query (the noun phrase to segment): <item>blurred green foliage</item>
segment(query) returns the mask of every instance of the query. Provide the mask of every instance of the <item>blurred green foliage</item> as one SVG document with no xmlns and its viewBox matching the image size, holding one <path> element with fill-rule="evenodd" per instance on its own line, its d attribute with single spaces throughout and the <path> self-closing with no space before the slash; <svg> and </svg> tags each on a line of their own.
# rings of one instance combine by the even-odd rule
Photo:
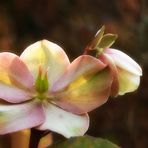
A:
<svg viewBox="0 0 148 148">
<path fill-rule="evenodd" d="M 63 142 L 61 142 L 49 147 L 50 148 L 118 148 L 120 147 L 116 145 L 105 139 L 91 137 L 89 136 L 82 136 L 84 137 L 79 137 L 71 138 Z"/>
</svg>

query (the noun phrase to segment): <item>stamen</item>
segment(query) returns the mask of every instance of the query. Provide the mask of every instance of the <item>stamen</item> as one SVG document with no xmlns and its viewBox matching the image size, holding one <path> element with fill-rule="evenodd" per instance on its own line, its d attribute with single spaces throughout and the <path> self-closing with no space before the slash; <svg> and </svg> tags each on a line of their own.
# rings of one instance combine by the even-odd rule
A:
<svg viewBox="0 0 148 148">
<path fill-rule="evenodd" d="M 48 81 L 48 72 L 46 71 L 43 75 L 43 69 L 40 65 L 39 68 L 39 69 L 37 78 L 35 83 L 35 87 L 36 91 L 40 94 L 41 98 L 43 94 L 48 91 L 49 86 Z"/>
</svg>

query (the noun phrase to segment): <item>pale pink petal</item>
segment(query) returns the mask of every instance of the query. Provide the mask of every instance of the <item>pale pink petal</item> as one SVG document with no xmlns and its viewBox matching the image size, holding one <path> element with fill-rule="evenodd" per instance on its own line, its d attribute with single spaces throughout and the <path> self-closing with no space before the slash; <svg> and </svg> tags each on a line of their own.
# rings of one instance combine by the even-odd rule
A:
<svg viewBox="0 0 148 148">
<path fill-rule="evenodd" d="M 51 91 L 55 92 L 58 91 L 62 89 L 68 85 L 76 79 L 80 77 L 80 76 L 87 75 L 92 74 L 90 73 L 95 73 L 105 68 L 106 66 L 106 64 L 105 64 L 99 60 L 98 60 L 95 58 L 91 56 L 87 55 L 82 55 L 84 56 L 80 56 L 76 59 L 68 66 L 67 70 L 61 78 L 55 83 L 51 89 Z"/>
<path fill-rule="evenodd" d="M 39 125 L 44 122 L 45 118 L 44 113 L 42 106 L 42 104 L 38 104 L 40 103 L 29 101 L 31 102 L 21 104 L 13 105 L 0 104 L 0 135 L 1 135 L 14 132 L 25 129 L 34 127 Z"/>
<path fill-rule="evenodd" d="M 70 65 L 66 74 L 58 81 L 57 82 L 52 89 L 52 92 L 54 96 L 53 102 L 62 108 L 69 111 L 73 113 L 80 114 L 91 111 L 92 110 L 98 107 L 106 102 L 110 94 L 111 85 L 112 81 L 112 76 L 110 73 L 109 68 L 105 68 L 105 64 L 104 64 L 97 59 L 90 56 L 82 56 L 78 58 Z"/>
<path fill-rule="evenodd" d="M 69 112 L 63 110 L 51 104 L 50 104 L 45 107 L 46 117 L 46 119 L 44 123 L 38 127 L 38 129 L 43 130 L 50 130 L 58 133 L 68 138 L 71 137 L 77 136 L 81 136 L 84 135 L 88 128 L 89 124 L 89 118 L 87 114 L 80 115 L 76 115 Z"/>
<path fill-rule="evenodd" d="M 136 75 L 142 75 L 142 70 L 140 66 L 130 57 L 126 54 L 118 50 L 109 48 L 107 49 L 105 49 L 105 53 L 106 53 L 112 57 L 116 65 L 120 68 L 125 69 L 125 70 L 130 72 Z"/>
<path fill-rule="evenodd" d="M 18 103 L 26 101 L 31 99 L 32 95 L 32 93 L 28 91 L 26 91 L 22 89 L 18 88 L 14 86 L 8 85 L 1 83 L 0 84 L 0 100 L 4 100 L 11 103 Z"/>
<path fill-rule="evenodd" d="M 58 45 L 46 40 L 42 40 L 35 43 L 26 48 L 20 57 L 27 65 L 34 76 L 35 80 L 38 74 L 39 68 L 40 67 L 44 70 L 44 74 L 47 70 L 48 71 L 48 75 L 49 85 L 52 86 L 52 85 L 63 73 L 67 67 L 70 63 L 68 58 L 66 54 L 62 48 L 58 46 Z"/>
<path fill-rule="evenodd" d="M 137 89 L 140 83 L 140 77 L 139 75 L 135 75 L 135 74 L 129 72 L 122 69 L 119 69 L 118 67 L 119 75 L 119 95 L 124 95 L 126 93 L 134 91 Z"/>
<path fill-rule="evenodd" d="M 95 74 L 93 74 L 89 76 L 79 78 L 66 87 L 63 91 L 59 92 L 56 93 L 58 94 L 54 94 L 55 98 L 54 98 L 53 102 L 62 108 L 73 113 L 80 114 L 91 111 L 105 103 L 110 95 L 110 91 L 112 82 L 112 77 L 110 74 L 109 69 L 105 69 Z"/>
<path fill-rule="evenodd" d="M 104 54 L 99 55 L 98 59 L 99 57 L 99 61 L 100 60 L 104 63 L 108 65 L 110 69 L 110 71 L 113 77 L 113 80 L 111 88 L 111 96 L 117 96 L 118 95 L 119 87 L 119 77 L 118 79 L 119 75 L 118 77 L 118 71 L 116 66 L 112 58 L 113 57 L 111 57 L 107 54 L 104 53 Z"/>
<path fill-rule="evenodd" d="M 2 82 L 6 84 L 12 85 L 16 85 L 23 88 L 25 87 L 29 89 L 30 88 L 32 88 L 33 84 L 33 78 L 31 74 L 26 66 L 22 60 L 16 55 L 11 53 L 3 52 L 4 53 L 0 53 L 0 83 Z"/>
</svg>

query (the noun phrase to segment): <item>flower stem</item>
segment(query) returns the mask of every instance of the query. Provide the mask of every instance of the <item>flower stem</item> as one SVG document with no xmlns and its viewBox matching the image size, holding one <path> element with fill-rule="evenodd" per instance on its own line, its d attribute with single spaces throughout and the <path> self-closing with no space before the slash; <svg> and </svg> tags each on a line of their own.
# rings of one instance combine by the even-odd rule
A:
<svg viewBox="0 0 148 148">
<path fill-rule="evenodd" d="M 32 128 L 31 131 L 30 139 L 29 148 L 37 148 L 40 140 L 41 138 L 44 134 L 44 132 L 42 131 L 40 131 L 36 129 Z"/>
</svg>

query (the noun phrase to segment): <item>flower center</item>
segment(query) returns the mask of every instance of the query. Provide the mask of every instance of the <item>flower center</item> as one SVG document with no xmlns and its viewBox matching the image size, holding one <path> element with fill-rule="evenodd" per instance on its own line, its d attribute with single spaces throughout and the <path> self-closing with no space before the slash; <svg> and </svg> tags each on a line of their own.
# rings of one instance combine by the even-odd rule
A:
<svg viewBox="0 0 148 148">
<path fill-rule="evenodd" d="M 39 70 L 37 78 L 35 84 L 35 88 L 37 92 L 37 97 L 41 100 L 43 100 L 47 98 L 46 92 L 47 92 L 49 87 L 48 78 L 47 73 L 48 75 L 47 70 L 43 73 L 43 69 L 40 67 L 39 66 Z"/>
</svg>

